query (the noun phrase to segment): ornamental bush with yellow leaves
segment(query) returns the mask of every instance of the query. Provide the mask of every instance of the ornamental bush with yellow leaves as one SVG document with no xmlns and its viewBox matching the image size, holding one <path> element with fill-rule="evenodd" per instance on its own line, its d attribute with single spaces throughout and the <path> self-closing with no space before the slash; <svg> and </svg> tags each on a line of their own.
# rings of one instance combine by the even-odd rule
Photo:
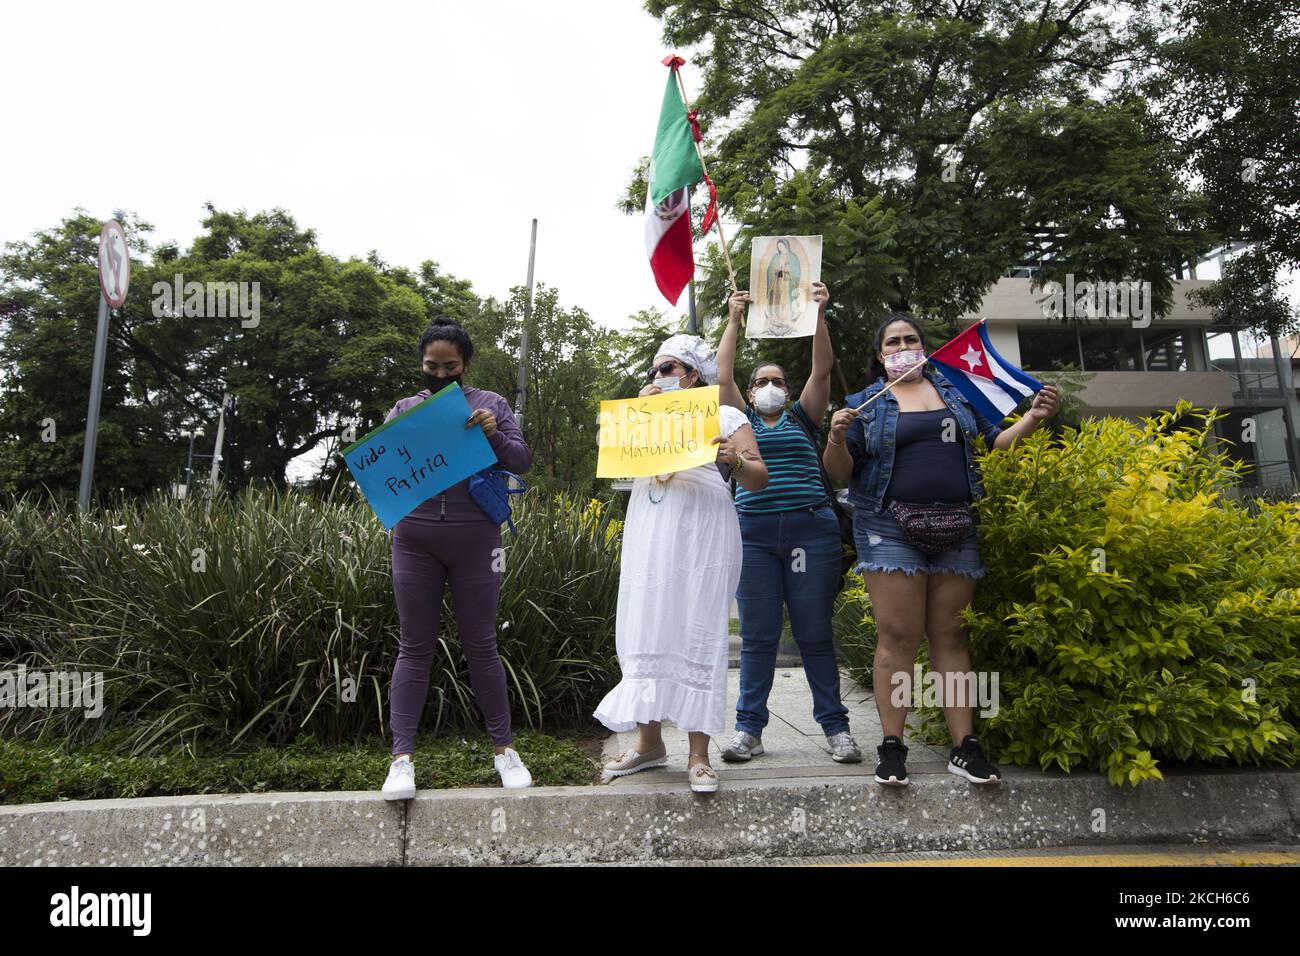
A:
<svg viewBox="0 0 1300 956">
<path fill-rule="evenodd" d="M 1041 429 L 1010 450 L 981 453 L 986 496 L 979 504 L 981 554 L 989 569 L 964 617 L 969 629 L 973 669 L 999 673 L 1000 707 L 978 730 L 988 752 L 1013 764 L 1104 770 L 1112 783 L 1133 785 L 1161 777 L 1161 764 L 1296 764 L 1300 707 L 1300 505 L 1293 501 L 1249 506 L 1230 495 L 1245 469 L 1215 445 L 1212 423 L 1222 416 L 1183 404 L 1137 423 L 1115 418 L 1093 419 L 1055 436 Z"/>
</svg>

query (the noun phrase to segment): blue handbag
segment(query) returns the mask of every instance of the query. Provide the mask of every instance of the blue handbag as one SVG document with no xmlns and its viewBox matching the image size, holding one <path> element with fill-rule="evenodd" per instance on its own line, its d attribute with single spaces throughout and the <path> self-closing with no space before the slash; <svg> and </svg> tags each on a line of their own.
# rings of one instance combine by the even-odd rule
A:
<svg viewBox="0 0 1300 956">
<path fill-rule="evenodd" d="M 512 534 L 517 534 L 512 518 L 510 495 L 523 493 L 526 489 L 525 483 L 516 475 L 503 469 L 490 466 L 470 476 L 468 491 L 470 497 L 489 520 L 498 525 L 507 523 Z M 507 482 L 507 477 L 514 479 L 520 487 L 511 489 Z"/>
</svg>

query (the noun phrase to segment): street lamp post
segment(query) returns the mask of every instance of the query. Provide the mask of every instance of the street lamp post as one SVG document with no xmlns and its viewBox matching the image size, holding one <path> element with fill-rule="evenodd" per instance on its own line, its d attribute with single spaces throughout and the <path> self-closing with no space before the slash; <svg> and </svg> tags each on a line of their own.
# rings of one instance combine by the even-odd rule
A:
<svg viewBox="0 0 1300 956">
<path fill-rule="evenodd" d="M 189 436 L 189 442 L 185 475 L 185 494 L 188 498 L 188 492 L 191 486 L 192 478 L 192 467 L 194 456 L 194 449 L 195 437 L 203 435 L 203 430 L 199 428 L 187 430 L 182 430 L 180 434 Z"/>
</svg>

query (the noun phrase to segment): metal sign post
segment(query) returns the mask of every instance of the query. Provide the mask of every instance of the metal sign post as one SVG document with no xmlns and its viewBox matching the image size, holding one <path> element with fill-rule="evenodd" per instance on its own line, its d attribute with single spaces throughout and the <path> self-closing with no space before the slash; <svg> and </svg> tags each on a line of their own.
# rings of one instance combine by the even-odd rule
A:
<svg viewBox="0 0 1300 956">
<path fill-rule="evenodd" d="M 220 408 L 209 482 L 206 498 L 205 515 L 210 515 L 212 499 L 216 489 L 222 460 L 222 448 L 225 425 L 224 419 L 226 411 L 230 404 L 232 396 L 227 392 L 223 392 L 222 404 Z"/>
<path fill-rule="evenodd" d="M 78 499 L 80 512 L 88 511 L 95 456 L 98 422 L 100 411 L 110 308 L 119 308 L 125 301 L 130 278 L 130 264 L 125 234 L 117 220 L 108 220 L 101 230 L 98 258 L 100 297 L 92 371 L 92 377 Z"/>
<path fill-rule="evenodd" d="M 521 339 L 518 376 L 516 391 L 516 406 L 513 413 L 522 429 L 523 423 L 523 415 L 526 402 L 529 341 L 529 330 L 533 301 L 534 271 L 538 220 L 534 218 L 531 225 L 530 248 L 527 275 L 527 294 L 525 302 L 523 321 L 521 327 Z"/>
</svg>

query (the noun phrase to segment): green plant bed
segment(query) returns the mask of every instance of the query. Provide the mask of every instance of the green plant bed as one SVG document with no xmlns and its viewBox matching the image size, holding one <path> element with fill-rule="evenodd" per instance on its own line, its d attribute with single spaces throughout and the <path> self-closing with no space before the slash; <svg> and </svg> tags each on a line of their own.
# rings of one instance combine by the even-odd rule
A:
<svg viewBox="0 0 1300 956">
<path fill-rule="evenodd" d="M 871 689 L 873 685 L 873 662 L 876 646 L 876 629 L 869 598 L 860 573 L 850 571 L 844 588 L 836 601 L 833 620 L 833 628 L 837 641 L 839 658 L 851 677 L 864 688 Z"/>
<path fill-rule="evenodd" d="M 85 747 L 64 741 L 41 743 L 12 739 L 0 741 L 0 804 L 192 794 L 320 791 L 379 791 L 386 775 L 390 752 L 383 740 L 362 744 L 328 746 L 302 739 L 287 746 L 254 745 L 236 752 L 172 750 L 141 756 L 123 756 L 121 742 L 107 739 Z M 492 759 L 493 747 L 486 735 L 441 736 L 419 735 L 414 756 L 417 786 L 422 789 L 495 786 L 500 784 Z M 515 745 L 538 786 L 583 785 L 591 783 L 599 768 L 576 737 L 556 737 L 534 732 L 518 733 Z"/>
<path fill-rule="evenodd" d="M 241 741 L 249 737 L 283 745 L 303 735 L 330 744 L 385 736 L 388 688 L 398 647 L 399 625 L 391 573 L 391 538 L 365 503 L 346 491 L 324 499 L 259 487 L 232 500 L 218 495 L 207 518 L 203 501 L 155 497 L 139 504 L 125 503 L 83 517 L 68 503 L 51 505 L 26 495 L 0 509 L 0 667 L 103 674 L 103 714 L 87 720 L 80 709 L 0 708 L 0 736 L 52 737 L 88 743 L 114 731 L 128 754 L 163 752 L 204 740 Z M 602 502 L 527 493 L 516 506 L 517 535 L 502 533 L 504 572 L 498 616 L 498 641 L 517 727 L 539 729 L 583 721 L 619 677 L 613 638 L 622 527 Z M 437 732 L 481 727 L 447 591 L 424 728 Z"/>
</svg>

